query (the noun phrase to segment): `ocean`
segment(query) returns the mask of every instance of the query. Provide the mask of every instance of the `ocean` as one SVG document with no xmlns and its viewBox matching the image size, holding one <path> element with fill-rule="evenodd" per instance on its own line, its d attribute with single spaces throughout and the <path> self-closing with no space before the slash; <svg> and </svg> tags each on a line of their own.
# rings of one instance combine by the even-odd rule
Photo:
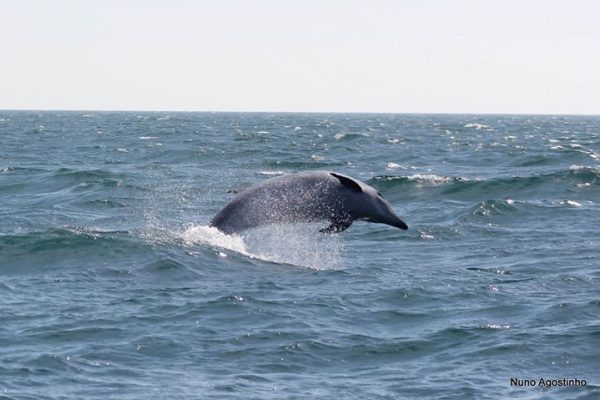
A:
<svg viewBox="0 0 600 400">
<path fill-rule="evenodd" d="M 600 399 L 600 116 L 582 116 L 120 112 L 0 111 L 0 399 L 305 399 Z M 337 171 L 362 180 L 380 191 L 409 226 L 409 231 L 358 221 L 341 234 L 318 233 L 324 225 L 311 223 L 266 226 L 230 237 L 206 226 L 214 214 L 239 191 L 255 183 L 289 173 L 311 170 Z"/>
</svg>

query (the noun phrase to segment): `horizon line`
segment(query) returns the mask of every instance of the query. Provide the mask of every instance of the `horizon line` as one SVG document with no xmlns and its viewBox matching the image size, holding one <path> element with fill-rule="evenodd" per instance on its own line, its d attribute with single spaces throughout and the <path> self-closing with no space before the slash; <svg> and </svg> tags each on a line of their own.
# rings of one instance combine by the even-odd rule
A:
<svg viewBox="0 0 600 400">
<path fill-rule="evenodd" d="M 162 113 L 204 113 L 208 114 L 227 113 L 235 113 L 278 114 L 356 114 L 423 115 L 491 115 L 542 116 L 580 116 L 599 117 L 600 113 L 595 114 L 591 113 L 572 113 L 520 112 L 445 112 L 435 111 L 431 112 L 415 111 L 391 112 L 393 111 L 294 111 L 280 110 L 276 111 L 270 110 L 190 110 L 156 109 L 107 109 L 67 108 L 63 109 L 57 108 L 0 108 L 0 112 L 100 112 L 108 113 L 113 112 L 121 112 Z"/>
</svg>

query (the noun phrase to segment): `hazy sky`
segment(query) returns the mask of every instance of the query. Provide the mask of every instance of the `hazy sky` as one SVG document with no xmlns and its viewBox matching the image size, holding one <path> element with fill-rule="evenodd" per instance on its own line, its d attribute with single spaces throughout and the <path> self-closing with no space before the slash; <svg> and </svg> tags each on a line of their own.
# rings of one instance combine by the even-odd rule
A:
<svg viewBox="0 0 600 400">
<path fill-rule="evenodd" d="M 569 113 L 600 114 L 600 1 L 428 0 L 397 1 L 229 0 L 126 0 L 114 1 L 0 0 L 0 109 L 56 109 L 250 111 L 447 112 L 500 113 Z"/>
</svg>

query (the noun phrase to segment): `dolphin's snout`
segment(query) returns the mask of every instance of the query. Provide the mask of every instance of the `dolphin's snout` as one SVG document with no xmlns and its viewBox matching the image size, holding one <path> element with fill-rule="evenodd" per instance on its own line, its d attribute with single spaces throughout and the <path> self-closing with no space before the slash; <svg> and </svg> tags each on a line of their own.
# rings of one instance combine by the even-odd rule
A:
<svg viewBox="0 0 600 400">
<path fill-rule="evenodd" d="M 401 229 L 406 230 L 408 229 L 408 225 L 397 215 L 389 203 L 382 201 L 386 207 L 381 216 L 378 218 L 379 222 Z"/>
<path fill-rule="evenodd" d="M 408 229 L 408 225 L 402 220 L 400 218 L 396 218 L 396 221 L 392 224 L 391 225 L 401 229 L 406 230 Z"/>
</svg>

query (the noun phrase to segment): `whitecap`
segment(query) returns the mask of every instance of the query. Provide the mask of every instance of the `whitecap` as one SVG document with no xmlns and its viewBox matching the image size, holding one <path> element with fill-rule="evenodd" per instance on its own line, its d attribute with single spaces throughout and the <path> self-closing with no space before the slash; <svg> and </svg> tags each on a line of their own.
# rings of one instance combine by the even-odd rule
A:
<svg viewBox="0 0 600 400">
<path fill-rule="evenodd" d="M 486 324 L 479 327 L 483 329 L 497 330 L 501 330 L 510 329 L 510 325 L 494 324 Z"/>
<path fill-rule="evenodd" d="M 419 231 L 419 238 L 425 240 L 432 240 L 436 238 L 434 236 L 421 231 Z"/>
<path fill-rule="evenodd" d="M 408 180 L 426 182 L 426 183 L 435 184 L 433 185 L 448 183 L 454 179 L 450 177 L 440 176 L 432 174 L 415 174 L 406 177 Z"/>
<path fill-rule="evenodd" d="M 267 170 L 263 170 L 265 171 L 258 171 L 259 176 L 260 175 L 273 176 L 284 175 L 285 173 L 284 171 L 278 170 L 273 171 Z"/>
<path fill-rule="evenodd" d="M 570 171 L 573 171 L 582 170 L 586 168 L 585 166 L 573 164 L 569 168 Z"/>
<path fill-rule="evenodd" d="M 490 129 L 492 128 L 488 125 L 476 123 L 468 123 L 463 126 L 466 128 L 474 128 L 477 130 L 486 129 Z"/>
</svg>

